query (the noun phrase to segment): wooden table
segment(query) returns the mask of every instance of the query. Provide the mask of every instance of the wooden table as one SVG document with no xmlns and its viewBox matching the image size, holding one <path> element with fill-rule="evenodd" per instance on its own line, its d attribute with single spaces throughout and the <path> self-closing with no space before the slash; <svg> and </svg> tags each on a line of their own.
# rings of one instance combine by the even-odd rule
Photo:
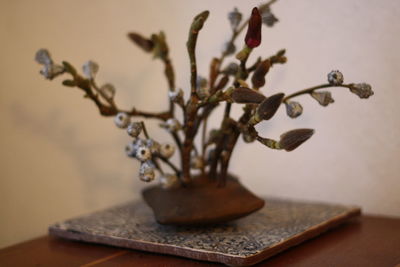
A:
<svg viewBox="0 0 400 267">
<path fill-rule="evenodd" d="M 294 266 L 298 267 L 323 266 L 360 266 L 364 267 L 371 266 L 383 267 L 388 266 L 392 267 L 400 264 L 400 218 L 392 218 L 372 216 L 363 216 L 359 219 L 352 221 L 340 227 L 286 251 L 255 266 Z M 59 267 L 66 266 L 138 266 L 142 267 L 151 266 L 217 266 L 218 264 L 190 260 L 182 258 L 103 246 L 69 241 L 47 236 L 36 239 L 0 250 L 0 266 L 55 266 Z"/>
</svg>

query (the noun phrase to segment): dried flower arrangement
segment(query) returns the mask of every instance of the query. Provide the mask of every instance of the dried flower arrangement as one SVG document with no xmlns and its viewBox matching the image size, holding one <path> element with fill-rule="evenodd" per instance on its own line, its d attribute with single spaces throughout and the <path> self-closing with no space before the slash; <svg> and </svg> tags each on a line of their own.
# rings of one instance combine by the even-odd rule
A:
<svg viewBox="0 0 400 267">
<path fill-rule="evenodd" d="M 345 83 L 341 72 L 333 71 L 328 74 L 328 82 L 287 95 L 282 93 L 266 96 L 259 90 L 266 84 L 265 77 L 273 65 L 286 63 L 285 50 L 280 50 L 276 54 L 266 58 L 259 58 L 248 67 L 247 61 L 253 49 L 260 45 L 262 24 L 272 27 L 278 20 L 273 14 L 270 7 L 276 0 L 272 0 L 253 9 L 248 20 L 242 21 L 242 15 L 236 8 L 227 15 L 232 28 L 231 39 L 225 43 L 221 56 L 211 59 L 208 81 L 197 74 L 196 55 L 195 51 L 198 35 L 209 15 L 209 11 L 204 11 L 195 17 L 190 27 L 187 45 L 191 71 L 190 82 L 191 87 L 188 99 L 184 99 L 184 92 L 176 87 L 175 74 L 169 54 L 169 50 L 164 32 L 153 34 L 148 38 L 136 33 L 129 33 L 128 38 L 147 53 L 152 53 L 154 58 L 159 59 L 164 63 L 166 77 L 168 84 L 169 110 L 162 112 L 146 112 L 133 108 L 125 110 L 119 108 L 114 100 L 116 90 L 112 84 L 97 85 L 95 78 L 99 68 L 95 62 L 89 61 L 83 65 L 82 77 L 70 63 L 63 61 L 61 65 L 54 63 L 47 49 L 40 49 L 36 55 L 36 61 L 43 66 L 41 74 L 49 80 L 66 73 L 72 77 L 63 81 L 63 86 L 76 87 L 84 91 L 86 97 L 94 102 L 103 116 L 113 116 L 117 127 L 125 130 L 134 139 L 126 148 L 127 155 L 140 161 L 139 178 L 145 182 L 153 181 L 158 171 L 160 185 L 150 187 L 143 191 L 144 198 L 154 211 L 157 221 L 164 224 L 203 224 L 221 222 L 242 217 L 259 209 L 264 205 L 263 201 L 244 188 L 235 177 L 228 175 L 228 169 L 233 150 L 240 136 L 248 143 L 256 141 L 272 149 L 291 151 L 295 149 L 313 135 L 314 129 L 295 129 L 282 134 L 279 141 L 260 136 L 254 126 L 263 121 L 270 120 L 281 106 L 285 104 L 287 115 L 291 118 L 296 118 L 302 114 L 303 109 L 300 103 L 291 99 L 301 95 L 311 95 L 322 107 L 334 102 L 331 93 L 320 89 L 334 87 L 345 87 L 362 99 L 374 95 L 370 85 L 365 83 Z M 160 126 L 170 133 L 175 143 L 160 143 L 151 138 L 143 121 L 130 122 L 132 117 L 141 117 L 161 120 Z M 221 103 L 225 103 L 225 109 L 220 128 L 208 132 L 207 121 L 210 115 Z M 244 47 L 236 55 L 236 60 L 223 65 L 225 59 L 236 52 L 235 41 L 247 25 L 247 32 L 244 39 Z M 232 104 L 244 104 L 242 115 L 237 120 L 230 116 Z M 170 160 L 176 150 L 180 153 L 180 169 Z M 176 108 L 182 109 L 183 121 L 179 121 L 176 116 Z M 198 149 L 193 140 L 199 135 L 201 139 L 201 145 Z M 171 172 L 165 172 L 162 164 L 168 165 Z M 199 174 L 194 175 L 194 170 L 198 170 Z M 246 82 L 250 77 L 250 84 Z"/>
</svg>

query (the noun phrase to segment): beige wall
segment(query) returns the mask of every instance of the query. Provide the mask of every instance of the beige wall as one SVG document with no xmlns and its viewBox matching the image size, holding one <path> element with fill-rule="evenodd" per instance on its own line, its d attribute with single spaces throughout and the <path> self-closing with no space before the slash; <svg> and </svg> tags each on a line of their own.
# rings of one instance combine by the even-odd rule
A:
<svg viewBox="0 0 400 267">
<path fill-rule="evenodd" d="M 40 47 L 48 47 L 57 61 L 65 59 L 78 66 L 88 59 L 95 59 L 100 65 L 99 82 L 113 82 L 118 89 L 117 100 L 121 106 L 128 107 L 133 103 L 145 110 L 162 110 L 165 106 L 165 85 L 161 65 L 129 43 L 125 35 L 130 30 L 149 33 L 163 29 L 167 35 L 178 77 L 178 86 L 188 89 L 188 64 L 185 47 L 188 25 L 194 15 L 207 8 L 212 12 L 200 37 L 198 54 L 200 73 L 206 74 L 210 55 L 219 54 L 221 41 L 229 37 L 229 27 L 226 21 L 226 14 L 233 4 L 247 12 L 260 1 L 154 1 L 55 1 L 1 0 L 0 5 L 0 148 L 0 247 L 5 246 L 44 234 L 47 226 L 51 223 L 138 197 L 143 184 L 136 178 L 138 164 L 124 156 L 123 147 L 129 140 L 125 132 L 116 130 L 111 119 L 100 118 L 95 108 L 76 89 L 62 88 L 60 81 L 48 82 L 38 75 L 39 67 L 33 60 L 34 52 Z M 266 95 L 282 90 L 288 93 L 309 86 L 325 82 L 327 72 L 336 68 L 344 72 L 346 82 L 367 81 L 373 85 L 375 96 L 366 102 L 340 88 L 332 90 L 337 103 L 324 109 L 306 96 L 300 99 L 305 109 L 303 116 L 296 120 L 287 119 L 283 108 L 270 123 L 261 125 L 259 129 L 264 135 L 276 138 L 283 132 L 292 128 L 305 127 L 315 128 L 317 132 L 310 141 L 292 153 L 269 150 L 257 144 L 238 146 L 232 164 L 232 172 L 241 176 L 244 183 L 258 194 L 361 205 L 367 213 L 400 216 L 399 145 L 400 123 L 399 110 L 400 88 L 400 38 L 400 2 L 395 0 L 377 1 L 353 0 L 293 0 L 278 2 L 273 9 L 281 21 L 272 29 L 264 28 L 263 43 L 254 55 L 268 56 L 281 48 L 287 48 L 289 61 L 287 65 L 274 67 L 268 78 Z M 149 130 L 159 139 L 167 138 L 153 126 Z"/>
</svg>

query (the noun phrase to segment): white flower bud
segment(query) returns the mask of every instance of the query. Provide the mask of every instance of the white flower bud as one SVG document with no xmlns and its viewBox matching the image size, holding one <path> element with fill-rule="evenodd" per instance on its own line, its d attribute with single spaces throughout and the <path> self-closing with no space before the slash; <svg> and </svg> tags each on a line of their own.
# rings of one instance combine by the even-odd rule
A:
<svg viewBox="0 0 400 267">
<path fill-rule="evenodd" d="M 142 130 L 142 124 L 139 122 L 134 122 L 130 124 L 129 124 L 127 128 L 127 133 L 131 136 L 135 138 L 138 137 Z"/>
<path fill-rule="evenodd" d="M 222 51 L 223 54 L 228 55 L 234 54 L 236 51 L 236 45 L 235 47 L 234 43 L 228 41 L 223 44 Z"/>
<path fill-rule="evenodd" d="M 36 52 L 35 59 L 39 64 L 45 65 L 49 65 L 53 64 L 53 62 L 50 55 L 49 51 L 46 49 L 41 49 Z"/>
<path fill-rule="evenodd" d="M 201 169 L 204 165 L 204 163 L 202 157 L 198 156 L 192 156 L 191 159 L 191 167 L 194 169 Z"/>
<path fill-rule="evenodd" d="M 228 18 L 230 22 L 231 27 L 233 31 L 237 31 L 236 30 L 242 18 L 242 14 L 240 13 L 236 7 L 235 6 L 234 10 L 229 13 L 228 14 Z"/>
<path fill-rule="evenodd" d="M 236 73 L 237 73 L 239 69 L 239 65 L 236 63 L 233 62 L 229 64 L 223 71 L 224 74 L 231 75 L 236 75 Z"/>
<path fill-rule="evenodd" d="M 127 128 L 130 122 L 130 117 L 127 113 L 121 112 L 117 114 L 114 119 L 115 125 L 120 128 Z"/>
<path fill-rule="evenodd" d="M 357 95 L 361 98 L 368 98 L 373 95 L 374 95 L 374 92 L 372 90 L 371 85 L 370 85 L 366 83 L 360 83 L 358 84 L 352 84 L 349 89 L 350 89 L 351 92 Z"/>
<path fill-rule="evenodd" d="M 275 23 L 279 21 L 271 11 L 269 8 L 264 10 L 263 11 L 261 15 L 263 23 L 269 27 L 272 27 Z"/>
<path fill-rule="evenodd" d="M 137 146 L 133 143 L 129 143 L 131 144 L 128 144 L 125 148 L 126 155 L 129 157 L 135 157 L 136 155 Z"/>
<path fill-rule="evenodd" d="M 98 64 L 90 60 L 86 62 L 82 67 L 83 72 L 86 77 L 90 79 L 94 79 L 99 69 L 99 65 Z"/>
<path fill-rule="evenodd" d="M 151 154 L 158 153 L 159 153 L 160 149 L 160 144 L 154 140 L 152 139 L 147 139 L 145 142 L 146 147 L 150 149 Z"/>
<path fill-rule="evenodd" d="M 334 98 L 333 100 L 331 93 L 329 91 L 326 91 L 322 92 L 315 92 L 311 93 L 311 96 L 318 101 L 319 104 L 323 106 L 328 106 L 329 104 L 334 102 Z"/>
<path fill-rule="evenodd" d="M 43 69 L 40 72 L 45 78 L 51 80 L 58 76 L 64 72 L 64 67 L 60 65 L 54 64 L 50 64 L 48 65 L 44 65 Z"/>
<path fill-rule="evenodd" d="M 196 86 L 196 92 L 200 99 L 203 99 L 209 96 L 209 89 L 207 83 L 207 79 L 201 76 L 199 76 L 197 77 Z"/>
<path fill-rule="evenodd" d="M 333 85 L 339 85 L 343 84 L 344 80 L 343 74 L 339 71 L 337 70 L 333 70 L 335 71 L 331 71 L 328 75 L 328 82 Z"/>
<path fill-rule="evenodd" d="M 100 92 L 102 92 L 102 93 L 105 98 L 110 100 L 114 98 L 115 94 L 116 91 L 114 86 L 111 84 L 107 83 L 100 87 Z"/>
<path fill-rule="evenodd" d="M 164 128 L 170 132 L 175 132 L 181 129 L 182 127 L 178 120 L 174 118 L 171 118 L 166 121 L 160 124 L 161 127 Z"/>
<path fill-rule="evenodd" d="M 300 103 L 293 101 L 289 101 L 285 103 L 286 107 L 286 111 L 288 116 L 291 118 L 296 118 L 302 114 L 303 110 L 303 108 Z"/>
<path fill-rule="evenodd" d="M 182 89 L 180 89 L 176 91 L 169 91 L 168 93 L 169 99 L 173 102 L 178 102 L 182 99 L 183 101 L 183 95 L 184 93 Z"/>
<path fill-rule="evenodd" d="M 150 182 L 154 180 L 155 176 L 155 169 L 154 164 L 150 161 L 144 161 L 146 162 L 142 162 L 139 171 L 139 179 L 145 182 Z"/>
<path fill-rule="evenodd" d="M 167 144 L 162 144 L 160 148 L 160 150 L 159 152 L 162 157 L 169 158 L 173 155 L 175 151 L 175 147 L 171 144 L 165 143 Z"/>
<path fill-rule="evenodd" d="M 150 148 L 149 148 L 146 146 L 138 146 L 136 151 L 136 155 L 135 155 L 138 160 L 142 162 L 149 160 L 151 157 L 152 156 Z"/>
<path fill-rule="evenodd" d="M 168 189 L 175 188 L 179 186 L 179 181 L 177 176 L 173 174 L 167 174 L 163 175 L 159 178 L 160 180 L 161 187 L 164 189 Z"/>
</svg>

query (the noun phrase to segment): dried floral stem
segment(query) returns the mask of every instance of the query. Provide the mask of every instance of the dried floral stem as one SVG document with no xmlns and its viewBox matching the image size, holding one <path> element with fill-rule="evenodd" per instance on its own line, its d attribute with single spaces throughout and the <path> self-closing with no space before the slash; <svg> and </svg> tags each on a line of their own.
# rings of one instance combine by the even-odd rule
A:
<svg viewBox="0 0 400 267">
<path fill-rule="evenodd" d="M 190 61 L 191 75 L 190 84 L 191 82 L 191 94 L 185 109 L 185 126 L 184 131 L 185 135 L 185 139 L 183 144 L 181 160 L 182 172 L 182 180 L 184 184 L 188 184 L 191 180 L 190 167 L 190 158 L 191 152 L 193 148 L 193 141 L 197 131 L 195 128 L 195 121 L 198 109 L 197 102 L 198 104 L 199 99 L 196 93 L 197 70 L 195 50 L 196 48 L 198 33 L 202 28 L 209 14 L 209 11 L 204 11 L 195 17 L 190 28 L 188 41 L 187 42 L 187 48 L 189 56 Z"/>
<path fill-rule="evenodd" d="M 145 135 L 146 139 L 149 139 L 150 138 L 148 133 L 144 122 L 143 121 L 139 122 L 141 123 L 143 134 Z"/>
<path fill-rule="evenodd" d="M 179 176 L 180 178 L 180 172 L 178 168 L 168 159 L 160 155 L 157 156 L 157 157 L 170 167 L 170 168 L 174 170 L 174 171 L 178 178 Z"/>
<path fill-rule="evenodd" d="M 296 92 L 287 96 L 283 99 L 283 102 L 287 102 L 289 99 L 302 95 L 306 94 L 310 94 L 314 91 L 319 89 L 335 87 L 341 87 L 350 88 L 350 85 L 344 84 L 339 85 L 327 84 L 321 84 L 323 85 L 319 85 L 304 89 Z"/>
</svg>

